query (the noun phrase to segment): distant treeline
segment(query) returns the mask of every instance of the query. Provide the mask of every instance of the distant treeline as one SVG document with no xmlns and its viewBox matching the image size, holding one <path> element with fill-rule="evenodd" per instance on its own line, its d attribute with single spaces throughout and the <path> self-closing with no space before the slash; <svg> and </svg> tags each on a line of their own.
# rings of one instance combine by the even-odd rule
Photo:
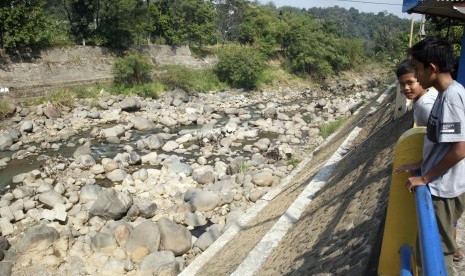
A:
<svg viewBox="0 0 465 276">
<path fill-rule="evenodd" d="M 398 59 L 404 55 L 408 43 L 409 21 L 390 14 L 380 13 L 376 14 L 362 13 L 355 9 L 331 8 L 300 9 L 287 7 L 277 8 L 272 4 L 263 5 L 258 3 L 244 0 L 2 0 L 0 4 L 0 45 L 2 49 L 12 52 L 28 49 L 39 49 L 49 47 L 81 44 L 106 46 L 113 48 L 125 49 L 134 45 L 151 43 L 174 45 L 188 45 L 194 48 L 203 49 L 208 45 L 223 44 L 236 44 L 250 47 L 257 51 L 265 58 L 277 58 L 284 57 L 285 62 L 294 73 L 313 73 L 317 75 L 327 75 L 358 66 L 368 59 L 379 61 Z"/>
</svg>

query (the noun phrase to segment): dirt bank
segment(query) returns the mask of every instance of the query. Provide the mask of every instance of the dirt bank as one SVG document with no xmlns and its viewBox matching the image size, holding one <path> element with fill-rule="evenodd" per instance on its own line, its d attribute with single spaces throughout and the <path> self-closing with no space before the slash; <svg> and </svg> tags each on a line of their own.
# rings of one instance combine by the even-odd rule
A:
<svg viewBox="0 0 465 276">
<path fill-rule="evenodd" d="M 33 94 L 45 93 L 51 87 L 71 85 L 88 84 L 111 81 L 113 77 L 112 70 L 115 58 L 121 55 L 121 52 L 112 51 L 106 47 L 84 46 L 73 46 L 75 47 L 57 48 L 41 51 L 30 55 L 26 58 L 21 59 L 0 55 L 0 87 L 9 87 L 11 92 L 9 96 L 15 98 L 30 96 Z M 200 60 L 193 57 L 188 47 L 184 46 L 146 45 L 144 46 L 139 46 L 137 50 L 148 55 L 154 65 L 183 65 L 189 67 L 198 68 L 211 66 L 215 61 L 211 59 Z"/>
</svg>

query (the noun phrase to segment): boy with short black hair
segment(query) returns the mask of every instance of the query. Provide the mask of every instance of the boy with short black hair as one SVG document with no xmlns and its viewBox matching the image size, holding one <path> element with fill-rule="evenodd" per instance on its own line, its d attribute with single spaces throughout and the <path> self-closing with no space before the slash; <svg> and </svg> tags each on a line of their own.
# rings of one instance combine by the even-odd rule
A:
<svg viewBox="0 0 465 276">
<path fill-rule="evenodd" d="M 414 117 L 414 121 L 416 126 L 426 126 L 433 105 L 438 94 L 437 90 L 433 88 L 425 89 L 423 87 L 418 81 L 415 75 L 414 69 L 409 59 L 405 59 L 398 66 L 396 70 L 396 74 L 399 84 L 401 93 L 408 99 L 413 101 Z"/>
<path fill-rule="evenodd" d="M 454 67 L 454 57 L 451 44 L 447 40 L 437 37 L 429 37 L 419 42 L 409 49 L 412 65 L 414 66 L 417 79 L 423 87 L 435 87 L 439 93 L 431 111 L 427 125 L 427 133 L 425 137 L 423 153 L 423 160 L 421 168 L 422 176 L 408 178 L 406 186 L 411 193 L 415 186 L 428 185 L 432 195 L 433 203 L 445 259 L 448 275 L 453 275 L 453 265 L 452 258 L 457 246 L 455 241 L 453 224 L 459 219 L 465 208 L 465 88 L 453 79 L 451 73 Z"/>
</svg>

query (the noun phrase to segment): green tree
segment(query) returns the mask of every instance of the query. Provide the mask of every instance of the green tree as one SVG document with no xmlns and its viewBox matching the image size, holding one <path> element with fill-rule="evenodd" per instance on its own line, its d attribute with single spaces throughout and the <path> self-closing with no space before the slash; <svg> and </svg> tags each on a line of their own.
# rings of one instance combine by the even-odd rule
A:
<svg viewBox="0 0 465 276">
<path fill-rule="evenodd" d="M 240 88 L 253 89 L 257 87 L 265 66 L 265 62 L 263 56 L 258 52 L 252 48 L 243 46 L 241 47 L 234 46 L 223 50 L 219 55 L 219 60 L 215 68 L 215 70 L 220 80 L 225 82 L 234 87 Z"/>
<path fill-rule="evenodd" d="M 122 85 L 128 86 L 139 85 L 148 82 L 150 79 L 150 74 L 153 69 L 148 57 L 138 53 L 131 53 L 124 57 L 116 59 L 113 69 L 115 83 Z"/>
<path fill-rule="evenodd" d="M 127 48 L 134 44 L 137 37 L 136 27 L 140 22 L 145 20 L 145 15 L 142 11 L 144 10 L 144 3 L 137 0 L 100 0 L 101 9 L 99 13 L 99 20 L 97 32 L 104 45 L 117 48 Z"/>
<path fill-rule="evenodd" d="M 159 14 L 155 21 L 156 30 L 155 34 L 159 37 L 163 38 L 168 44 L 175 45 L 188 44 L 195 43 L 201 47 L 205 44 L 209 44 L 213 43 L 216 36 L 216 13 L 212 1 L 196 0 L 158 0 L 155 4 Z"/>
<path fill-rule="evenodd" d="M 63 0 L 63 7 L 65 8 L 69 22 L 72 35 L 79 41 L 82 41 L 82 44 L 85 45 L 88 38 L 92 36 L 94 31 L 96 27 L 94 23 L 95 18 L 97 10 L 98 0 Z"/>
<path fill-rule="evenodd" d="M 41 47 L 49 45 L 47 32 L 50 25 L 44 7 L 47 1 L 43 0 L 11 0 L 9 1 L 2 1 L 0 4 L 0 44 L 2 48 L 10 50 L 22 48 Z"/>
<path fill-rule="evenodd" d="M 182 7 L 185 25 L 187 36 L 188 44 L 194 43 L 198 44 L 201 49 L 204 44 L 212 44 L 216 37 L 216 23 L 217 15 L 215 11 L 213 3 L 209 1 L 197 0 L 188 0 L 184 2 L 183 7 Z"/>
<path fill-rule="evenodd" d="M 214 0 L 215 5 L 215 9 L 218 17 L 217 24 L 217 28 L 220 40 L 223 44 L 228 41 L 230 42 L 237 41 L 239 27 L 242 21 L 243 13 L 247 10 L 248 2 L 244 0 Z"/>
</svg>

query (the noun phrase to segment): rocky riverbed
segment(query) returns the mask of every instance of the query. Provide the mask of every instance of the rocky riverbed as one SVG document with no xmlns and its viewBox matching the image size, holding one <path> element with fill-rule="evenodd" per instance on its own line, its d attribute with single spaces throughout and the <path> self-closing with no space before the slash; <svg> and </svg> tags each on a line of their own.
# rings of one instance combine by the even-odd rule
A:
<svg viewBox="0 0 465 276">
<path fill-rule="evenodd" d="M 56 275 L 60 274 L 81 275 L 175 275 L 211 244 L 256 201 L 291 172 L 296 162 L 324 141 L 319 129 L 320 125 L 351 116 L 352 112 L 377 95 L 383 78 L 360 77 L 335 83 L 323 89 L 280 89 L 276 91 L 254 92 L 229 91 L 210 94 L 190 95 L 180 90 L 169 91 L 159 99 L 153 99 L 119 95 L 115 96 L 102 91 L 97 99 L 81 99 L 71 108 L 47 104 L 31 107 L 16 107 L 13 116 L 2 122 L 0 137 L 0 180 L 6 187 L 0 201 L 0 246 L 3 257 L 0 267 L 0 275 Z M 29 160 L 30 170 L 17 174 L 19 160 Z"/>
</svg>

